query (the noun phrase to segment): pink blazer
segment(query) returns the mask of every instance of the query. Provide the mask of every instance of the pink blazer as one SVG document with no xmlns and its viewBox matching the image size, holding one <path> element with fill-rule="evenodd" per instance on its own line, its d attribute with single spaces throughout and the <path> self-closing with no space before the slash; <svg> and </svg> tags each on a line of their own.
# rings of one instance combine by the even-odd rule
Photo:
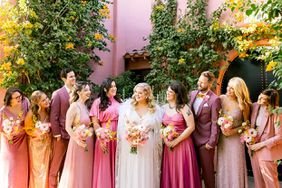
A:
<svg viewBox="0 0 282 188">
<path fill-rule="evenodd" d="M 193 104 L 195 101 L 196 97 L 199 92 L 200 91 L 196 90 L 191 92 L 190 97 L 190 106 L 193 112 L 195 120 L 195 130 L 192 135 L 193 137 L 194 142 L 197 147 L 204 145 L 207 143 L 211 146 L 214 147 L 217 145 L 219 133 L 219 126 L 217 125 L 217 121 L 221 107 L 221 105 L 220 98 L 215 94 L 211 91 L 208 91 L 202 102 L 199 107 L 197 114 L 195 114 L 193 106 Z"/>
<path fill-rule="evenodd" d="M 50 116 L 50 120 L 53 136 L 60 135 L 65 139 L 69 139 L 69 136 L 66 130 L 65 131 L 65 126 L 66 114 L 69 107 L 70 106 L 69 101 L 69 95 L 65 87 L 63 87 L 53 92 L 51 100 L 51 107 Z"/>
<path fill-rule="evenodd" d="M 282 114 L 278 115 L 274 114 L 266 114 L 262 121 L 261 125 L 258 129 L 259 142 L 263 142 L 267 145 L 261 149 L 257 151 L 257 156 L 262 160 L 268 161 L 272 161 L 280 159 L 282 159 Z M 258 114 L 260 106 L 259 104 L 255 103 L 253 105 L 251 117 L 251 124 L 254 128 Z"/>
</svg>

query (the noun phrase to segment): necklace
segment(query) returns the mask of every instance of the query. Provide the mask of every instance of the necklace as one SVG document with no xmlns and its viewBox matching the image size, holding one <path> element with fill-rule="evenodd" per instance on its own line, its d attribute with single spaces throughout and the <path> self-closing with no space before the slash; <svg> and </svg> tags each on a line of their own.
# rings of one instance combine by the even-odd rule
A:
<svg viewBox="0 0 282 188">
<path fill-rule="evenodd" d="M 171 106 L 169 103 L 168 105 L 169 109 L 173 109 L 177 106 Z"/>
</svg>

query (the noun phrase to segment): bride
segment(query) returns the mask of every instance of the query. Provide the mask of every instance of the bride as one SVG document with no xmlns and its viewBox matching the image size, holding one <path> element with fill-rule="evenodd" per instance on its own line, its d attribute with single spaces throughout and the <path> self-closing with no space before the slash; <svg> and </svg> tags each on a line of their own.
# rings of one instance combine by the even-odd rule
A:
<svg viewBox="0 0 282 188">
<path fill-rule="evenodd" d="M 155 104 L 152 93 L 151 87 L 146 83 L 139 83 L 134 88 L 134 93 L 131 99 L 127 101 L 121 106 L 118 124 L 118 130 L 117 135 L 118 139 L 117 152 L 116 175 L 116 188 L 159 188 L 160 184 L 161 157 L 162 155 L 162 142 L 159 133 L 161 126 L 162 112 L 160 107 Z M 137 146 L 135 150 L 132 150 L 132 145 L 126 138 L 128 131 L 128 127 L 134 127 L 136 126 L 143 127 L 149 138 L 142 144 Z"/>
</svg>

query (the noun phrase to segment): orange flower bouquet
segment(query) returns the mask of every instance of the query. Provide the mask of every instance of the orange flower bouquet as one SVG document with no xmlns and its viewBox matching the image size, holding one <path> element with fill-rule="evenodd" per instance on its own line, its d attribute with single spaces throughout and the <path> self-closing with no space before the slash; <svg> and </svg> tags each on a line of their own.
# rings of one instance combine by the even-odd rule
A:
<svg viewBox="0 0 282 188">
<path fill-rule="evenodd" d="M 137 154 L 137 147 L 145 144 L 148 139 L 149 139 L 148 130 L 145 126 L 136 124 L 135 122 L 131 123 L 128 121 L 127 120 L 126 132 L 125 136 L 126 140 L 130 143 L 131 146 L 130 153 L 135 154 Z"/>
<path fill-rule="evenodd" d="M 99 128 L 95 131 L 97 138 L 99 141 L 104 143 L 105 144 L 113 140 L 116 140 L 116 132 L 112 131 L 110 128 L 111 120 L 108 120 L 108 121 L 105 128 L 101 127 Z"/>
</svg>

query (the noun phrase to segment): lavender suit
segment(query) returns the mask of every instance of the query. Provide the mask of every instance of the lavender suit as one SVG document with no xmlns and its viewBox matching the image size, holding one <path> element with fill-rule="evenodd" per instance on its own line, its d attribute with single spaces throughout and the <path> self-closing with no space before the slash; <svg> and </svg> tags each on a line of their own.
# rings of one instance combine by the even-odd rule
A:
<svg viewBox="0 0 282 188">
<path fill-rule="evenodd" d="M 57 187 L 58 179 L 58 173 L 61 172 L 69 140 L 69 136 L 65 129 L 65 127 L 66 113 L 69 107 L 69 94 L 65 86 L 64 86 L 52 93 L 51 106 L 50 119 L 52 131 L 53 136 L 55 137 L 61 135 L 61 140 L 59 141 L 54 140 L 53 145 L 53 153 L 49 174 L 49 187 Z"/>
<path fill-rule="evenodd" d="M 266 146 L 254 152 L 250 157 L 254 175 L 255 188 L 270 188 L 279 187 L 278 174 L 277 169 L 277 165 L 276 160 L 282 159 L 282 114 L 278 115 L 275 114 L 263 113 L 260 121 L 257 121 L 257 118 L 259 118 L 260 105 L 254 102 L 251 117 L 251 124 L 254 128 L 258 122 L 259 126 L 257 127 L 258 133 L 258 139 L 257 143 L 262 141 Z"/>
<path fill-rule="evenodd" d="M 192 135 L 194 142 L 197 155 L 199 160 L 199 166 L 202 170 L 202 174 L 206 188 L 214 188 L 215 186 L 214 161 L 215 146 L 217 145 L 219 132 L 219 128 L 217 124 L 218 115 L 221 108 L 221 105 L 219 97 L 211 91 L 209 90 L 203 98 L 197 97 L 199 92 L 200 91 L 196 90 L 191 92 L 190 99 L 190 105 L 194 115 L 195 121 L 195 130 Z M 206 149 L 205 146 L 207 144 L 213 148 L 211 149 Z"/>
</svg>

